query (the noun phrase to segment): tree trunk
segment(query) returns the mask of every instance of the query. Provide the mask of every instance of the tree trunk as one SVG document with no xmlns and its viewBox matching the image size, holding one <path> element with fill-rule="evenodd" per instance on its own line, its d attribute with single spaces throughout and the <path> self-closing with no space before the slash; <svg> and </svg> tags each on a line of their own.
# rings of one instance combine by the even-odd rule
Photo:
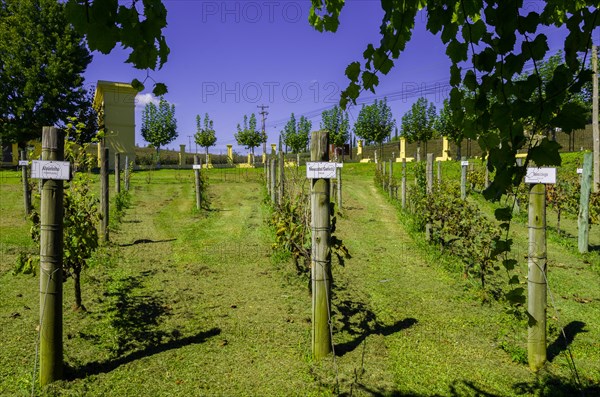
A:
<svg viewBox="0 0 600 397">
<path fill-rule="evenodd" d="M 205 162 L 207 165 L 208 168 L 209 158 L 209 150 L 207 145 L 205 148 Z"/>
</svg>

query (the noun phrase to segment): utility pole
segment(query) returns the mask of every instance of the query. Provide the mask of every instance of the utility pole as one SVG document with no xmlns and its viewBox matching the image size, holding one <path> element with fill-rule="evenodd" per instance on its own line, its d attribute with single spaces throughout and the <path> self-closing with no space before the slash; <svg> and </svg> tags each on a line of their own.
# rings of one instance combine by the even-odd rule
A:
<svg viewBox="0 0 600 397">
<path fill-rule="evenodd" d="M 257 107 L 262 110 L 258 113 L 261 115 L 262 119 L 262 129 L 263 149 L 263 162 L 265 161 L 266 155 L 266 140 L 267 142 L 266 133 L 266 127 L 265 122 L 267 118 L 265 117 L 269 114 L 268 113 L 265 109 L 269 108 L 269 106 L 263 105 L 258 105 Z"/>
<path fill-rule="evenodd" d="M 593 45 L 592 48 L 592 58 L 593 80 L 593 89 L 592 112 L 593 149 L 593 192 L 599 192 L 600 176 L 600 134 L 599 119 L 598 78 L 598 55 L 597 46 Z"/>
</svg>

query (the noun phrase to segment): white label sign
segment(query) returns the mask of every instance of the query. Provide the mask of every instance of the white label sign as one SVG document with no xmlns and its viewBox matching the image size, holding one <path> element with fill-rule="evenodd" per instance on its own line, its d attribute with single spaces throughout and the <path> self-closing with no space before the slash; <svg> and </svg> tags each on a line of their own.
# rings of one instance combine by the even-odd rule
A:
<svg viewBox="0 0 600 397">
<path fill-rule="evenodd" d="M 552 184 L 556 183 L 556 168 L 527 168 L 525 179 L 525 183 L 529 183 L 533 184 L 538 183 Z"/>
<path fill-rule="evenodd" d="M 336 167 L 339 168 L 343 168 L 343 163 L 336 163 Z"/>
<path fill-rule="evenodd" d="M 66 161 L 53 161 L 37 160 L 33 160 L 31 170 L 31 177 L 39 179 L 64 180 L 70 180 L 70 162 Z"/>
<path fill-rule="evenodd" d="M 306 162 L 307 179 L 331 179 L 336 177 L 336 163 L 324 162 Z"/>
<path fill-rule="evenodd" d="M 193 169 L 201 169 L 202 167 L 202 165 L 200 164 L 194 164 L 193 167 Z"/>
<path fill-rule="evenodd" d="M 583 168 L 577 168 L 577 174 L 583 174 Z"/>
<path fill-rule="evenodd" d="M 29 164 L 28 160 L 19 160 L 18 165 L 21 166 L 28 166 Z"/>
<path fill-rule="evenodd" d="M 465 161 L 461 161 L 461 166 L 467 166 L 469 165 L 469 161 L 467 160 Z"/>
</svg>

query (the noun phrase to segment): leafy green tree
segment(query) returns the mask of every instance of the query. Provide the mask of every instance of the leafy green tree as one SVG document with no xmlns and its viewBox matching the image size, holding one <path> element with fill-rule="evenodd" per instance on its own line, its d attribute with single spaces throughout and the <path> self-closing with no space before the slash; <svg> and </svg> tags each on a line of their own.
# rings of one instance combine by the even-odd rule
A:
<svg viewBox="0 0 600 397">
<path fill-rule="evenodd" d="M 312 122 L 302 115 L 297 123 L 293 112 L 292 113 L 281 134 L 283 138 L 283 142 L 291 151 L 297 155 L 297 163 L 299 166 L 299 153 L 306 150 L 309 142 L 309 136 L 312 126 Z"/>
<path fill-rule="evenodd" d="M 196 123 L 197 131 L 194 136 L 195 142 L 200 146 L 205 148 L 206 160 L 208 164 L 208 154 L 209 147 L 215 145 L 217 140 L 212 120 L 210 120 L 208 113 L 205 113 L 204 121 L 203 124 L 200 115 L 196 115 Z"/>
<path fill-rule="evenodd" d="M 69 20 L 80 34 L 85 35 L 88 47 L 92 50 L 96 50 L 107 55 L 118 44 L 130 52 L 126 62 L 130 63 L 136 68 L 142 70 L 154 70 L 161 69 L 168 57 L 170 50 L 161 31 L 167 26 L 167 11 L 161 0 L 151 0 L 124 2 L 120 2 L 112 0 L 91 0 L 87 1 L 73 0 L 66 0 L 66 12 Z M 161 96 L 167 93 L 167 88 L 164 83 L 154 82 L 153 95 Z M 132 85 L 141 92 L 144 88 L 144 84 L 148 78 L 143 81 L 133 80 Z"/>
<path fill-rule="evenodd" d="M 427 143 L 434 135 L 434 127 L 437 117 L 435 105 L 432 103 L 428 102 L 426 98 L 421 97 L 412 105 L 410 110 L 405 113 L 402 118 L 402 135 L 410 142 L 417 142 L 418 146 L 418 153 L 420 153 L 420 146 L 421 142 L 425 143 L 425 152 L 427 149 Z"/>
<path fill-rule="evenodd" d="M 354 126 L 354 134 L 362 138 L 368 143 L 378 143 L 381 149 L 384 140 L 391 135 L 392 131 L 395 126 L 396 122 L 393 118 L 391 110 L 387 103 L 387 98 L 380 101 L 376 100 L 372 105 L 363 105 L 360 111 Z"/>
<path fill-rule="evenodd" d="M 252 113 L 248 121 L 247 115 L 244 115 L 243 128 L 240 127 L 240 124 L 237 125 L 238 132 L 234 135 L 236 140 L 238 144 L 247 148 L 251 150 L 252 158 L 254 158 L 254 148 L 260 146 L 263 142 L 263 137 L 261 131 L 257 131 L 257 124 L 256 117 L 254 113 Z"/>
<path fill-rule="evenodd" d="M 69 24 L 64 11 L 64 5 L 54 0 L 8 0 L 0 2 L 0 139 L 4 142 L 17 142 L 22 143 L 40 136 L 43 125 L 58 125 L 67 122 L 67 117 L 78 114 L 81 107 L 85 105 L 86 101 L 82 75 L 92 58 L 81 35 Z"/>
<path fill-rule="evenodd" d="M 95 92 L 90 89 L 86 91 L 83 102 L 74 114 L 75 119 L 80 123 L 80 131 L 70 138 L 72 139 L 76 139 L 76 142 L 81 145 L 91 142 L 96 138 L 99 130 L 98 121 L 98 113 L 93 105 L 93 101 Z"/>
<path fill-rule="evenodd" d="M 142 112 L 142 126 L 141 131 L 142 137 L 156 149 L 157 163 L 159 159 L 159 151 L 161 146 L 164 146 L 171 142 L 178 136 L 177 127 L 177 122 L 175 116 L 175 106 L 167 102 L 164 97 L 160 97 L 158 106 L 151 102 L 146 105 Z"/>
<path fill-rule="evenodd" d="M 329 143 L 334 145 L 336 148 L 341 147 L 347 142 L 350 136 L 349 118 L 347 113 L 337 105 L 330 109 L 322 112 L 322 118 L 320 126 L 321 129 L 328 131 L 329 137 Z M 337 150 L 336 155 L 337 157 Z"/>
<path fill-rule="evenodd" d="M 312 122 L 304 116 L 301 116 L 299 121 L 296 121 L 294 114 L 292 113 L 282 132 L 283 142 L 286 146 L 290 148 L 291 152 L 296 154 L 306 150 L 309 142 L 309 135 L 312 128 Z"/>
<path fill-rule="evenodd" d="M 441 39 L 451 63 L 450 70 L 450 105 L 453 109 L 457 124 L 461 124 L 466 138 L 475 139 L 489 153 L 488 166 L 495 170 L 495 177 L 491 187 L 483 193 L 487 198 L 495 199 L 522 181 L 522 168 L 517 166 L 515 156 L 519 149 L 529 149 L 527 161 L 531 160 L 540 165 L 560 165 L 559 146 L 548 139 L 530 140 L 525 133 L 527 123 L 534 131 L 543 128 L 561 128 L 565 133 L 583 127 L 587 118 L 585 109 L 575 102 L 564 102 L 565 96 L 579 93 L 591 78 L 591 71 L 581 62 L 588 57 L 593 33 L 600 25 L 600 11 L 595 0 L 538 2 L 539 8 L 532 11 L 523 0 L 482 2 L 425 0 L 398 2 L 382 1 L 381 37 L 377 44 L 368 44 L 363 54 L 364 61 L 352 62 L 345 70 L 350 84 L 342 91 L 340 104 L 344 107 L 350 102 L 355 103 L 362 89 L 374 92 L 379 82 L 379 74 L 388 74 L 411 38 L 418 12 L 426 8 L 426 29 Z M 345 0 L 313 0 L 309 20 L 316 29 L 336 32 Z M 547 57 L 549 49 L 547 34 L 555 30 L 564 33 L 563 49 L 565 54 L 565 62 L 555 68 L 550 81 L 544 87 L 539 69 L 540 61 Z M 535 72 L 523 80 L 516 80 L 528 63 L 532 62 Z M 462 86 L 474 93 L 473 98 L 465 98 Z M 538 91 L 537 97 L 531 94 Z"/>
<path fill-rule="evenodd" d="M 457 147 L 456 159 L 461 159 L 461 143 L 464 138 L 461 126 L 455 123 L 454 119 L 453 110 L 450 105 L 448 99 L 445 99 L 439 115 L 436 119 L 434 127 L 437 132 L 442 136 L 446 137 L 449 141 L 454 143 Z"/>
</svg>

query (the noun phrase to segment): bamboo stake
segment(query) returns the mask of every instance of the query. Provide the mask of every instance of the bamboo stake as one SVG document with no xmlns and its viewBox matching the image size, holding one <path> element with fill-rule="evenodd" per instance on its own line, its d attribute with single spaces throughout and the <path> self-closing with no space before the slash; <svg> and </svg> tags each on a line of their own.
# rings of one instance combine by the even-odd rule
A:
<svg viewBox="0 0 600 397">
<path fill-rule="evenodd" d="M 114 168 L 115 180 L 115 191 L 118 195 L 120 192 L 120 153 L 115 153 L 115 164 Z"/>
<path fill-rule="evenodd" d="M 29 190 L 27 165 L 23 165 L 22 168 L 23 193 L 24 197 L 24 203 L 25 217 L 29 216 L 31 209 L 31 195 Z M 27 159 L 27 155 L 25 150 L 21 150 L 20 154 L 21 156 L 21 160 L 26 161 Z"/>
<path fill-rule="evenodd" d="M 337 185 L 337 201 L 338 211 L 342 211 L 342 169 L 343 168 L 339 167 L 336 169 Z"/>
<path fill-rule="evenodd" d="M 40 381 L 41 387 L 63 377 L 63 347 L 62 340 L 63 326 L 62 303 L 62 291 L 63 277 L 62 273 L 63 251 L 63 180 L 49 180 L 43 179 L 42 186 L 40 217 L 40 360 Z M 64 161 L 64 136 L 63 132 L 54 127 L 43 127 L 42 138 L 42 160 Z"/>
<path fill-rule="evenodd" d="M 196 206 L 197 210 L 201 210 L 201 187 L 200 182 L 201 184 L 200 175 L 200 169 L 196 168 L 194 169 L 195 179 L 195 184 L 196 202 Z M 200 165 L 199 158 L 198 154 L 194 155 L 194 165 Z"/>
<path fill-rule="evenodd" d="M 545 197 L 546 191 L 544 184 L 533 184 L 530 189 L 529 200 L 529 222 L 528 226 L 529 232 L 528 273 L 528 311 L 529 315 L 528 334 L 528 360 L 531 370 L 538 371 L 546 361 L 546 278 L 547 265 L 546 260 L 546 201 Z"/>
<path fill-rule="evenodd" d="M 589 244 L 589 201 L 592 182 L 592 153 L 584 153 L 583 171 L 581 179 L 581 184 L 580 203 L 578 215 L 578 248 L 580 253 L 588 252 Z"/>
<path fill-rule="evenodd" d="M 329 242 L 330 238 L 329 187 L 330 181 L 326 179 L 311 179 L 311 213 L 312 239 L 311 272 L 312 294 L 312 352 L 314 360 L 325 357 L 332 351 L 330 321 L 331 274 L 330 251 Z M 312 133 L 311 140 L 311 161 L 328 161 L 328 135 L 326 131 L 317 131 Z"/>
<path fill-rule="evenodd" d="M 271 200 L 273 205 L 277 204 L 277 199 L 276 194 L 277 196 L 276 185 L 276 161 L 273 157 L 270 161 L 270 166 L 271 172 L 270 170 L 271 179 L 270 177 L 271 185 Z"/>
<path fill-rule="evenodd" d="M 393 197 L 393 186 L 392 188 L 393 180 L 393 159 L 390 159 L 389 162 L 389 173 L 388 190 L 390 199 L 394 198 Z"/>
<path fill-rule="evenodd" d="M 109 241 L 109 173 L 108 171 L 109 165 L 108 161 L 109 151 L 108 147 L 101 150 L 101 205 L 102 213 L 101 232 L 101 236 L 105 244 Z"/>
<path fill-rule="evenodd" d="M 427 193 L 431 195 L 433 188 L 433 153 L 427 153 L 426 160 L 426 173 L 427 189 Z"/>
<path fill-rule="evenodd" d="M 406 159 L 402 157 L 402 171 L 401 192 L 401 203 L 403 210 L 406 206 Z"/>
<path fill-rule="evenodd" d="M 125 176 L 124 174 L 125 190 L 128 191 L 129 191 L 130 176 L 129 159 L 127 155 L 125 157 Z"/>
<path fill-rule="evenodd" d="M 278 183 L 279 181 L 278 190 L 278 206 L 282 206 L 283 204 L 285 193 L 284 194 L 285 176 L 285 162 L 284 153 L 282 149 L 281 138 L 280 136 L 279 151 L 279 170 L 278 175 L 279 173 Z"/>
<path fill-rule="evenodd" d="M 461 163 L 461 199 L 465 200 L 466 198 L 466 189 L 467 169 L 468 165 L 462 165 Z M 467 158 L 463 156 L 461 161 L 467 161 Z"/>
</svg>

